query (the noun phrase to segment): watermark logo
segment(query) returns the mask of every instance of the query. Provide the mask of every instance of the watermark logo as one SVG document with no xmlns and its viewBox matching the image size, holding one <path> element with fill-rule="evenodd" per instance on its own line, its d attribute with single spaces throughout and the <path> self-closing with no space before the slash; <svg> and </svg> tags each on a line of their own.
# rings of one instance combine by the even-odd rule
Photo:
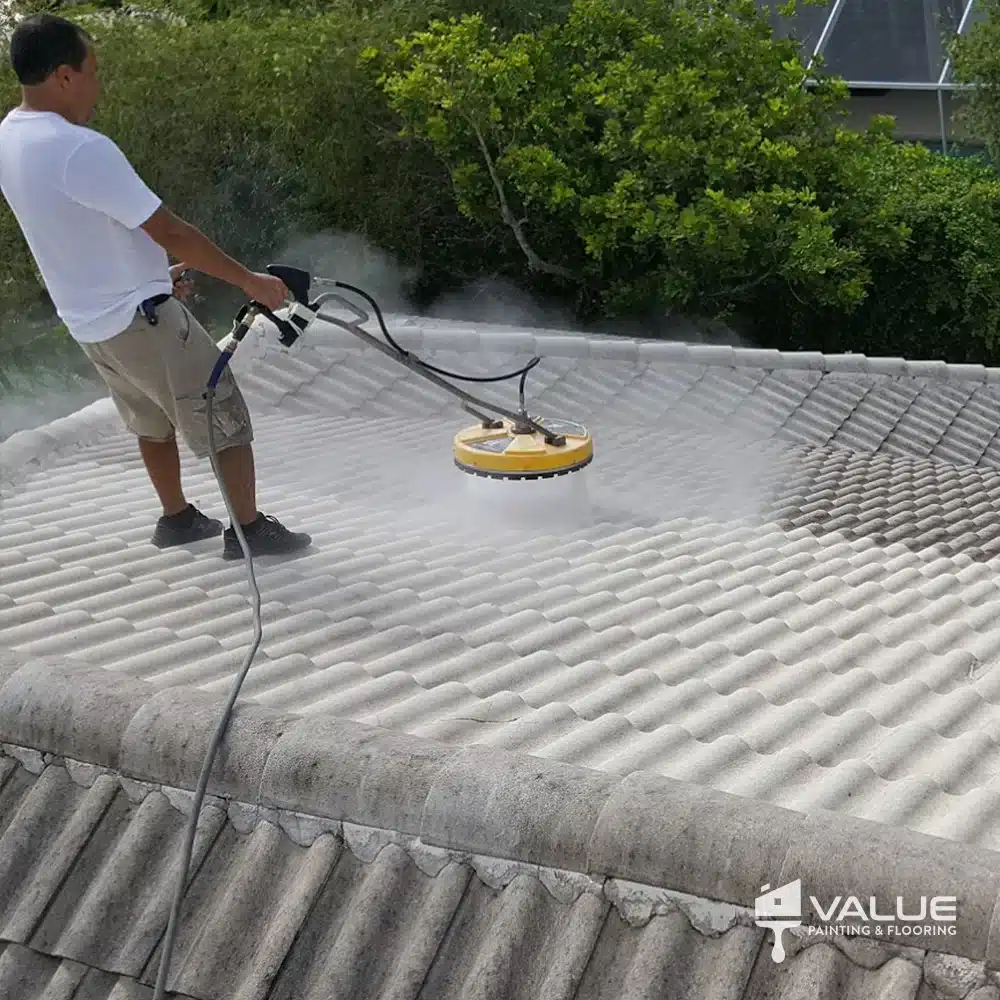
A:
<svg viewBox="0 0 1000 1000">
<path fill-rule="evenodd" d="M 812 896 L 807 897 L 810 910 L 804 912 L 801 878 L 771 890 L 768 883 L 761 887 L 761 895 L 755 898 L 755 922 L 758 926 L 775 931 L 771 955 L 773 962 L 781 964 L 786 956 L 782 935 L 785 930 L 806 924 L 809 936 L 862 936 L 874 938 L 915 940 L 957 934 L 957 898 L 953 896 L 922 896 L 910 902 L 899 896 L 890 904 L 882 905 L 874 895 L 866 902 L 855 896 L 838 896 L 823 902 Z"/>
<path fill-rule="evenodd" d="M 786 956 L 783 944 L 782 935 L 785 929 L 797 927 L 802 924 L 801 878 L 768 892 L 770 885 L 766 884 L 761 887 L 762 895 L 755 898 L 755 923 L 759 926 L 772 929 L 774 933 L 774 943 L 772 949 L 772 960 L 777 963 L 783 962 Z"/>
</svg>

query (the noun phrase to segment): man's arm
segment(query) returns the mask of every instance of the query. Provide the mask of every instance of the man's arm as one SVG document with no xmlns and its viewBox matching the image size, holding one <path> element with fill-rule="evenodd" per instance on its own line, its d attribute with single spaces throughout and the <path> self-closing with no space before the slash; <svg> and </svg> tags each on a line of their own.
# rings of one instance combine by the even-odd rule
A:
<svg viewBox="0 0 1000 1000">
<path fill-rule="evenodd" d="M 195 227 L 180 218 L 161 203 L 153 213 L 140 227 L 170 255 L 187 266 L 210 275 L 241 289 L 247 296 L 272 309 L 278 309 L 291 294 L 280 279 L 270 275 L 253 272 L 226 254 Z"/>
<path fill-rule="evenodd" d="M 183 262 L 188 266 L 244 290 L 253 275 L 250 270 L 227 255 L 195 227 L 180 218 L 162 204 L 141 226 L 147 234 L 177 260 Z"/>
</svg>

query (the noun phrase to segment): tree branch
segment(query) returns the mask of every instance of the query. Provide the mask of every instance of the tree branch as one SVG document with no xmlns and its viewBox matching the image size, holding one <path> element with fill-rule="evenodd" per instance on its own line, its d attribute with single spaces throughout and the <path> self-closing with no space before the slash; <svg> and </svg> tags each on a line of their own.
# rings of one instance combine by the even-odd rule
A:
<svg viewBox="0 0 1000 1000">
<path fill-rule="evenodd" d="M 724 289 L 713 293 L 709 293 L 704 296 L 705 300 L 713 302 L 723 298 L 739 295 L 758 287 L 776 276 L 775 272 L 769 270 L 768 272 L 739 285 Z"/>
<path fill-rule="evenodd" d="M 502 216 L 504 221 L 512 230 L 519 245 L 527 258 L 529 266 L 533 270 L 575 280 L 577 275 L 565 268 L 545 261 L 532 249 L 523 230 L 524 220 L 518 220 L 508 204 L 504 188 L 481 130 L 475 123 L 469 123 L 475 134 L 498 196 Z"/>
</svg>

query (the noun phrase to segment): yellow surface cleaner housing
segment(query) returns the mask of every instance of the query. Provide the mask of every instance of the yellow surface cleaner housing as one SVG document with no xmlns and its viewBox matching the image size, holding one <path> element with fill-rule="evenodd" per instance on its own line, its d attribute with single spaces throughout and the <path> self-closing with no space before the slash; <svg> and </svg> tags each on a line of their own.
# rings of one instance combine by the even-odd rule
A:
<svg viewBox="0 0 1000 1000">
<path fill-rule="evenodd" d="M 545 421 L 536 417 L 531 423 L 504 418 L 462 429 L 453 440 L 454 464 L 462 471 L 472 475 L 493 479 L 516 480 L 548 479 L 578 471 L 589 465 L 593 458 L 593 442 L 586 428 L 577 423 L 563 420 Z"/>
</svg>

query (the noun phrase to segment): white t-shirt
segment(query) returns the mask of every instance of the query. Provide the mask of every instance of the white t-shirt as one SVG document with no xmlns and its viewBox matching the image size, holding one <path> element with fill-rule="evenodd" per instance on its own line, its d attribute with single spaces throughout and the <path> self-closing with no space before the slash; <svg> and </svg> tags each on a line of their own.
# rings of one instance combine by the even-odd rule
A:
<svg viewBox="0 0 1000 1000">
<path fill-rule="evenodd" d="M 56 113 L 13 109 L 0 123 L 0 189 L 20 226 L 60 318 L 77 342 L 99 342 L 120 333 L 133 321 L 137 307 L 147 297 L 172 290 L 167 253 L 140 227 L 161 204 L 161 200 L 148 188 L 113 141 L 97 131 L 71 123 Z"/>
</svg>

